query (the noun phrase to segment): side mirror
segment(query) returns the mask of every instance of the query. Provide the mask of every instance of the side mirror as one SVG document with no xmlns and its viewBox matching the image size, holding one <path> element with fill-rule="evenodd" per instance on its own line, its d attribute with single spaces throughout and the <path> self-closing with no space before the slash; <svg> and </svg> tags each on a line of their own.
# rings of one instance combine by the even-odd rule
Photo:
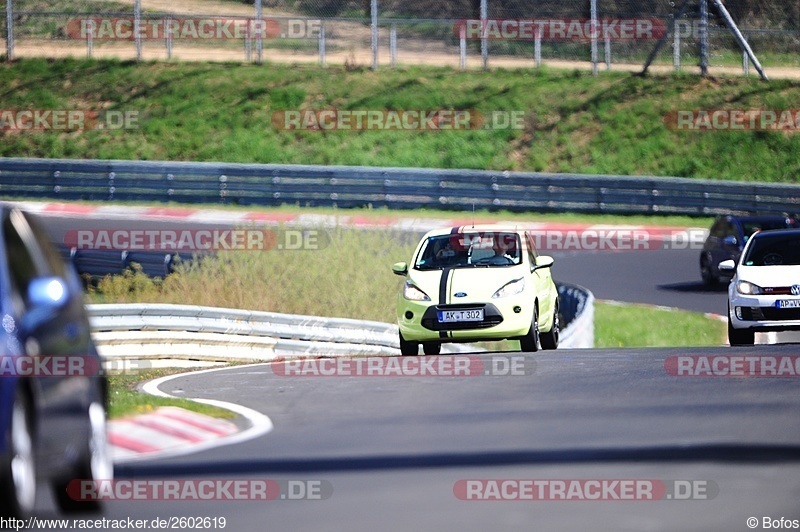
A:
<svg viewBox="0 0 800 532">
<path fill-rule="evenodd" d="M 719 267 L 718 267 L 720 271 L 724 271 L 731 272 L 736 270 L 736 264 L 733 260 L 729 259 L 728 260 L 722 261 L 719 265 Z"/>
<path fill-rule="evenodd" d="M 394 274 L 402 276 L 406 276 L 408 273 L 408 264 L 405 262 L 399 262 L 392 265 L 392 270 Z"/>
<path fill-rule="evenodd" d="M 54 318 L 58 312 L 68 304 L 70 297 L 69 289 L 65 281 L 58 277 L 42 277 L 33 279 L 29 284 L 27 291 L 27 305 L 29 309 L 22 319 L 22 327 L 28 332 L 33 331 Z"/>
<path fill-rule="evenodd" d="M 723 244 L 727 246 L 737 246 L 738 244 L 738 240 L 735 236 L 731 235 L 729 235 L 723 238 Z"/>
<path fill-rule="evenodd" d="M 542 255 L 544 256 L 539 256 L 537 260 L 537 264 L 533 266 L 532 271 L 543 268 L 549 268 L 553 266 L 554 262 L 554 258 L 550 256 L 546 256 Z"/>
</svg>

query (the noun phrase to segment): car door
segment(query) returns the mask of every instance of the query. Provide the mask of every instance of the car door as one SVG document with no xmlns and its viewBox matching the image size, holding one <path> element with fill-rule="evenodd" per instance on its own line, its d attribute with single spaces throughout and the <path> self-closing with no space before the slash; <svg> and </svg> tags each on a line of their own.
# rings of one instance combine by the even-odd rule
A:
<svg viewBox="0 0 800 532">
<path fill-rule="evenodd" d="M 98 368 L 85 365 L 86 372 L 70 376 L 64 367 L 52 362 L 70 356 L 81 357 L 89 353 L 91 342 L 89 326 L 83 308 L 82 294 L 71 291 L 64 265 L 46 241 L 42 241 L 40 231 L 34 229 L 21 211 L 13 209 L 5 211 L 2 225 L 3 237 L 6 244 L 6 257 L 11 300 L 18 320 L 19 341 L 27 358 L 42 363 L 37 366 L 27 365 L 34 368 L 31 378 L 31 388 L 34 392 L 37 412 L 37 453 L 44 464 L 63 465 L 63 456 L 77 454 L 86 432 L 86 413 L 93 383 L 86 373 Z M 45 309 L 32 304 L 29 291 L 33 280 L 43 278 L 59 278 L 68 292 L 63 303 L 57 307 Z"/>
</svg>

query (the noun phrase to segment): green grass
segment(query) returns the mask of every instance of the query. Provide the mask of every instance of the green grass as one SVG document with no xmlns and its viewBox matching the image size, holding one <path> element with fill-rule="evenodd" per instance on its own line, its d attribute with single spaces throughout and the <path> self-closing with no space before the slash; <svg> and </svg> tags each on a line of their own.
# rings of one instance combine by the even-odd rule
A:
<svg viewBox="0 0 800 532">
<path fill-rule="evenodd" d="M 154 302 L 199 305 L 300 314 L 343 317 L 388 322 L 395 322 L 395 300 L 402 280 L 391 273 L 391 264 L 409 260 L 417 241 L 386 231 L 321 230 L 328 236 L 320 237 L 321 249 L 289 251 L 240 251 L 220 253 L 215 256 L 179 265 L 178 270 L 164 280 L 151 279 L 141 273 L 129 272 L 122 276 L 107 277 L 90 290 L 89 300 L 94 303 L 121 303 Z"/>
<path fill-rule="evenodd" d="M 133 374 L 118 374 L 109 376 L 109 418 L 116 418 L 150 412 L 161 406 L 176 406 L 217 418 L 232 418 L 236 415 L 231 411 L 199 403 L 185 399 L 175 399 L 159 397 L 141 393 L 137 388 L 143 382 L 168 375 L 180 373 L 187 370 L 171 369 L 147 370 Z"/>
<path fill-rule="evenodd" d="M 595 345 L 600 348 L 637 347 L 682 347 L 723 345 L 727 337 L 726 325 L 720 321 L 700 313 L 659 308 L 643 305 L 631 305 L 603 302 L 595 302 Z"/>
<path fill-rule="evenodd" d="M 596 78 L 587 72 L 552 70 L 495 70 L 489 75 L 475 71 L 460 72 L 445 68 L 415 68 L 349 71 L 343 68 L 269 64 L 265 66 L 233 64 L 132 63 L 113 61 L 27 59 L 0 65 L 0 99 L 3 109 L 75 109 L 139 111 L 139 130 L 1 132 L 0 156 L 247 162 L 429 167 L 672 176 L 797 183 L 800 172 L 800 135 L 771 132 L 685 132 L 668 129 L 663 119 L 668 112 L 680 109 L 793 109 L 800 98 L 800 83 L 780 80 L 764 83 L 751 78 L 702 79 L 687 74 L 640 78 L 623 73 L 604 73 Z M 495 111 L 524 112 L 525 130 L 414 131 L 285 131 L 272 125 L 273 112 L 298 109 L 383 110 L 477 110 L 485 115 Z"/>
</svg>

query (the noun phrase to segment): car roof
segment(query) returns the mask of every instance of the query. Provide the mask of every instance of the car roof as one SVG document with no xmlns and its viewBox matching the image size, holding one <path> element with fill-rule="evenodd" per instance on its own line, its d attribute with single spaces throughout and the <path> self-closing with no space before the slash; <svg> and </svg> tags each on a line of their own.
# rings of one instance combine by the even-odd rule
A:
<svg viewBox="0 0 800 532">
<path fill-rule="evenodd" d="M 459 226 L 445 227 L 432 230 L 425 234 L 425 238 L 436 236 L 440 236 L 459 233 L 474 233 L 478 232 L 485 233 L 499 232 L 520 233 L 524 232 L 524 228 L 520 226 L 515 226 L 504 224 L 487 224 L 474 224 Z"/>
<path fill-rule="evenodd" d="M 789 228 L 785 229 L 775 229 L 759 231 L 753 234 L 750 238 L 753 239 L 767 238 L 775 236 L 779 236 L 796 237 L 800 238 L 800 228 Z"/>
<path fill-rule="evenodd" d="M 766 222 L 782 221 L 789 219 L 797 220 L 796 215 L 788 214 L 781 215 L 749 215 L 745 216 L 731 215 L 726 215 L 726 218 L 741 222 L 761 223 Z"/>
</svg>

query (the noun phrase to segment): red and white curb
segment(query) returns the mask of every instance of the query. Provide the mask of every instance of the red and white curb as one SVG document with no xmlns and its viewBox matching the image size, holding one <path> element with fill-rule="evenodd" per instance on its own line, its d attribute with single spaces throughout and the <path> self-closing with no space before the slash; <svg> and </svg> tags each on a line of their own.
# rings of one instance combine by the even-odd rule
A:
<svg viewBox="0 0 800 532">
<path fill-rule="evenodd" d="M 150 413 L 108 421 L 107 431 L 113 463 L 122 463 L 185 455 L 217 447 L 245 442 L 273 431 L 273 423 L 269 417 L 259 412 L 235 403 L 206 399 L 181 398 L 231 411 L 244 420 L 245 429 L 230 421 L 212 417 L 176 407 L 160 407 Z M 166 376 L 145 383 L 141 389 L 146 394 L 168 398 L 177 398 L 162 391 L 158 387 L 169 380 L 187 376 L 222 371 L 239 370 L 249 366 L 233 366 L 229 367 L 207 369 Z"/>
<path fill-rule="evenodd" d="M 108 436 L 112 458 L 116 462 L 124 461 L 133 458 L 139 458 L 156 453 L 190 447 L 199 443 L 221 438 L 238 432 L 237 426 L 232 422 L 204 415 L 177 407 L 159 407 L 150 413 L 108 421 Z"/>
<path fill-rule="evenodd" d="M 587 249 L 586 242 L 590 242 L 590 247 L 608 242 L 612 250 L 618 241 L 634 239 L 630 244 L 635 245 L 637 236 L 645 238 L 649 242 L 672 242 L 679 246 L 702 245 L 708 232 L 706 228 L 695 228 L 641 225 L 615 225 L 601 224 L 504 221 L 500 219 L 428 218 L 411 218 L 396 216 L 333 215 L 310 213 L 294 213 L 214 209 L 168 206 L 89 205 L 74 203 L 22 201 L 17 203 L 28 211 L 45 216 L 65 216 L 99 220 L 109 220 L 113 219 L 163 221 L 241 226 L 263 225 L 270 226 L 284 225 L 302 227 L 319 227 L 323 228 L 344 227 L 366 229 L 389 229 L 399 231 L 423 232 L 444 227 L 467 226 L 474 224 L 499 224 L 523 227 L 536 233 L 550 234 L 554 247 L 566 246 L 566 250 L 575 249 Z"/>
</svg>

